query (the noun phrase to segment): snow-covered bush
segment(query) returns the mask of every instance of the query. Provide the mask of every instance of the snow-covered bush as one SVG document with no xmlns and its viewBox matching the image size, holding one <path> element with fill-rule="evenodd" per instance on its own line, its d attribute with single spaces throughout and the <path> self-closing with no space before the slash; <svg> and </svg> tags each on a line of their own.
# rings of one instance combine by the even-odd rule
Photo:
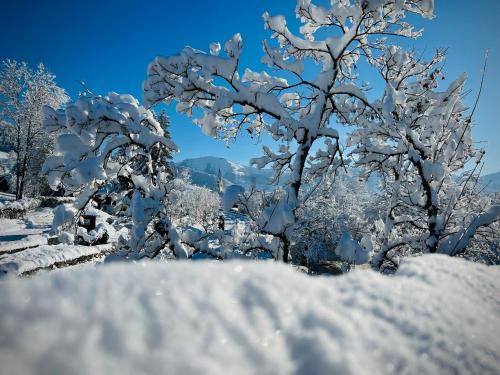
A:
<svg viewBox="0 0 500 375">
<path fill-rule="evenodd" d="M 165 160 L 171 152 L 177 149 L 174 143 L 164 136 L 164 131 L 152 112 L 139 105 L 138 101 L 131 96 L 111 93 L 107 96 L 98 96 L 86 93 L 63 110 L 57 111 L 49 107 L 45 108 L 45 128 L 59 134 L 56 141 L 56 154 L 46 160 L 43 168 L 53 189 L 63 187 L 66 192 L 77 196 L 71 207 L 57 209 L 54 224 L 54 228 L 65 227 L 68 219 L 75 226 L 81 215 L 92 206 L 94 200 L 103 196 L 111 196 L 118 203 L 113 206 L 116 214 L 128 216 L 133 221 L 128 243 L 131 252 L 125 255 L 132 257 L 152 256 L 169 243 L 174 235 L 175 230 L 166 214 L 164 203 L 167 192 L 167 183 L 170 177 L 170 170 Z M 185 256 L 183 249 L 175 245 L 172 251 L 177 256 Z"/>
<path fill-rule="evenodd" d="M 0 202 L 0 218 L 4 218 L 17 219 L 23 218 L 27 211 L 37 208 L 41 203 L 41 199 L 31 198 L 24 198 L 19 200 L 14 201 L 10 201 Z"/>
<path fill-rule="evenodd" d="M 364 264 L 368 262 L 370 258 L 370 253 L 366 249 L 361 246 L 359 242 L 353 239 L 349 233 L 344 233 L 338 242 L 335 252 L 341 260 L 350 266 L 353 265 Z"/>
<path fill-rule="evenodd" d="M 324 175 L 322 183 L 310 185 L 304 189 L 303 205 L 298 213 L 298 224 L 294 234 L 293 244 L 291 252 L 295 263 L 311 266 L 318 262 L 335 260 L 339 260 L 335 252 L 339 240 L 344 233 L 348 233 L 355 241 L 361 241 L 363 237 L 370 234 L 370 222 L 376 218 L 372 211 L 373 199 L 369 198 L 365 183 L 354 176 L 338 171 L 337 173 Z"/>
</svg>

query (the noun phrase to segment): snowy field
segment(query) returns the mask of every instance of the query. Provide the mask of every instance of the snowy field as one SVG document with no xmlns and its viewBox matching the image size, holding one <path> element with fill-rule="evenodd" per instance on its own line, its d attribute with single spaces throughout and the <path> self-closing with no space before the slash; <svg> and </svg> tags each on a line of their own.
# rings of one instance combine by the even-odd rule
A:
<svg viewBox="0 0 500 375">
<path fill-rule="evenodd" d="M 4 374 L 99 374 L 114 373 L 129 374 L 190 373 L 225 374 L 458 374 L 496 374 L 500 368 L 500 267 L 489 267 L 444 256 L 425 256 L 405 261 L 395 276 L 389 277 L 370 271 L 358 271 L 337 278 L 309 277 L 281 264 L 180 262 L 165 264 L 152 262 L 106 265 L 69 271 L 63 270 L 27 279 L 9 279 L 0 283 L 0 363 Z"/>
</svg>

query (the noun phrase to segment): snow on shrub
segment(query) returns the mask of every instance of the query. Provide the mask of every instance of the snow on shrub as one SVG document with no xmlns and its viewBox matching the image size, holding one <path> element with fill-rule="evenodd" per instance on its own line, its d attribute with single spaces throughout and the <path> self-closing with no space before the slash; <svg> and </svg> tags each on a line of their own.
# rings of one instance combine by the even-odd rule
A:
<svg viewBox="0 0 500 375">
<path fill-rule="evenodd" d="M 28 211 L 38 207 L 41 202 L 39 199 L 33 198 L 25 198 L 18 200 L 14 201 L 10 201 L 0 202 L 0 218 L 6 218 L 15 219 L 22 218 L 25 214 Z"/>
<path fill-rule="evenodd" d="M 357 241 L 353 239 L 349 233 L 344 233 L 341 237 L 337 246 L 335 252 L 342 260 L 350 264 L 358 265 L 366 263 L 370 260 L 370 255 Z"/>
</svg>

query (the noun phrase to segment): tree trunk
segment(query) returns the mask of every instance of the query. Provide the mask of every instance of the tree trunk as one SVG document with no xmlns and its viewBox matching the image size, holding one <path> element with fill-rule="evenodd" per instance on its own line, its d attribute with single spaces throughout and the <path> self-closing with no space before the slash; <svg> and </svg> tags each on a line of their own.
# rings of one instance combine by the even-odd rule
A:
<svg viewBox="0 0 500 375">
<path fill-rule="evenodd" d="M 282 240 L 283 240 L 283 259 L 282 259 L 284 263 L 288 263 L 289 261 L 290 242 L 286 237 L 285 235 Z"/>
<path fill-rule="evenodd" d="M 23 160 L 23 164 L 21 170 L 20 168 L 19 177 L 20 179 L 18 188 L 18 192 L 16 192 L 16 199 L 18 199 L 18 200 L 23 198 L 25 182 L 27 165 L 27 156 L 25 153 Z"/>
<path fill-rule="evenodd" d="M 20 196 L 20 184 L 21 180 L 20 171 L 21 171 L 20 164 L 21 154 L 20 156 L 21 140 L 21 134 L 20 125 L 18 122 L 17 126 L 16 143 L 16 150 L 15 148 L 16 156 L 16 188 L 15 190 L 16 200 L 21 199 Z"/>
<path fill-rule="evenodd" d="M 23 197 L 25 184 L 26 176 L 28 165 L 28 153 L 30 149 L 31 151 L 32 145 L 32 124 L 30 120 L 28 123 L 27 135 L 26 138 L 24 155 L 23 156 L 23 162 L 22 167 L 19 172 L 20 180 L 18 193 L 16 193 L 17 199 L 22 199 Z"/>
<path fill-rule="evenodd" d="M 303 142 L 298 145 L 298 147 L 293 166 L 293 171 L 295 175 L 295 180 L 292 181 L 291 186 L 293 190 L 295 200 L 298 204 L 300 189 L 301 187 L 305 164 L 311 147 L 316 138 L 312 138 L 307 128 L 304 128 L 305 132 Z M 289 237 L 285 232 L 282 237 L 283 245 L 283 263 L 289 263 L 290 241 Z M 294 223 L 298 222 L 297 221 L 297 206 L 293 211 L 294 219 Z"/>
</svg>

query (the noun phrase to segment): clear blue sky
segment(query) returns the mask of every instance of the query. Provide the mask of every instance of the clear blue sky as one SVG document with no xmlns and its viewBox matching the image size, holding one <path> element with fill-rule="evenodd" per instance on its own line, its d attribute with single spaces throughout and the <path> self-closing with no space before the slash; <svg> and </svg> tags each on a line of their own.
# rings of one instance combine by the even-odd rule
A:
<svg viewBox="0 0 500 375">
<path fill-rule="evenodd" d="M 79 81 L 83 80 L 95 92 L 104 94 L 110 91 L 129 93 L 141 98 L 141 82 L 145 78 L 147 65 L 158 54 L 166 55 L 178 53 L 186 44 L 204 50 L 212 40 L 223 42 L 237 32 L 242 34 L 244 42 L 242 66 L 260 70 L 261 42 L 268 34 L 263 28 L 261 15 L 266 9 L 272 14 L 285 14 L 291 22 L 295 23 L 293 12 L 295 1 L 257 0 L 165 1 L 109 1 L 3 0 L 0 13 L 0 59 L 8 58 L 26 61 L 32 65 L 42 62 L 57 75 L 57 81 L 74 99 L 80 89 Z M 465 71 L 469 74 L 468 86 L 472 91 L 467 100 L 472 104 L 479 85 L 485 49 L 490 50 L 486 82 L 475 118 L 474 133 L 475 141 L 486 141 L 487 158 L 484 173 L 500 172 L 500 128 L 498 122 L 500 103 L 500 27 L 498 23 L 500 0 L 436 0 L 435 20 L 414 19 L 417 26 L 425 28 L 424 37 L 405 45 L 413 45 L 420 50 L 432 51 L 435 47 L 449 47 L 445 70 L 450 79 Z M 169 110 L 173 124 L 172 135 L 181 150 L 178 159 L 208 155 L 221 156 L 246 164 L 251 157 L 260 156 L 260 146 L 243 134 L 235 145 L 226 148 L 222 141 L 209 139 L 188 119 Z"/>
</svg>

